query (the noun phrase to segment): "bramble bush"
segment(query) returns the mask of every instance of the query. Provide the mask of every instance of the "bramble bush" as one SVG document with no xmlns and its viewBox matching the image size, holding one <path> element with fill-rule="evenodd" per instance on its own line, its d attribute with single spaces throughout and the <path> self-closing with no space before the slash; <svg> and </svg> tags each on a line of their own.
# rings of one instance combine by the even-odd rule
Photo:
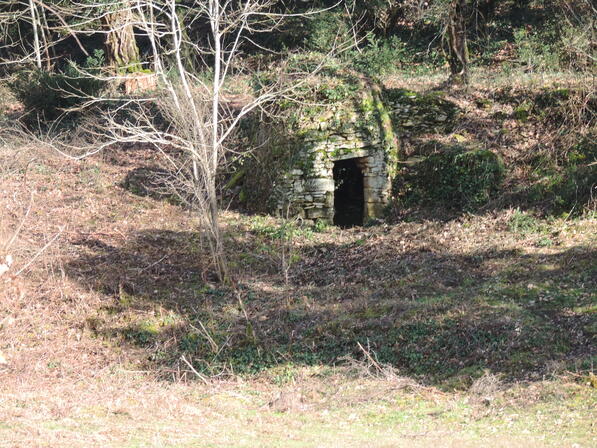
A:
<svg viewBox="0 0 597 448">
<path fill-rule="evenodd" d="M 396 36 L 392 36 L 387 39 L 379 39 L 372 33 L 367 36 L 367 45 L 360 53 L 356 51 L 352 51 L 349 56 L 352 60 L 352 65 L 359 71 L 371 76 L 380 76 L 395 73 L 406 64 L 413 62 L 409 54 L 406 43 Z"/>
</svg>

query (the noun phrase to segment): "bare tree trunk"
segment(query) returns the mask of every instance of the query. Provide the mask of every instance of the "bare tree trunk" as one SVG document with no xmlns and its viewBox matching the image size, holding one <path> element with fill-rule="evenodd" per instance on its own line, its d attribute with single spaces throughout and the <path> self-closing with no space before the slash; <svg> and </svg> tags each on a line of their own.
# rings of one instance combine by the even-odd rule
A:
<svg viewBox="0 0 597 448">
<path fill-rule="evenodd" d="M 40 46 L 39 31 L 39 27 L 38 12 L 33 0 L 29 0 L 29 6 L 31 18 L 31 22 L 33 31 L 34 43 L 34 49 L 36 65 L 38 69 L 42 68 L 41 50 Z"/>
<path fill-rule="evenodd" d="M 228 279 L 227 267 L 220 229 L 216 188 L 216 179 L 220 152 L 220 119 L 219 115 L 220 109 L 220 91 L 222 84 L 221 61 L 222 63 L 222 39 L 220 27 L 220 22 L 222 13 L 219 0 L 210 0 L 210 22 L 213 40 L 214 64 L 214 77 L 212 89 L 212 122 L 211 145 L 210 152 L 212 177 L 208 188 L 211 190 L 210 195 L 210 224 L 212 228 L 213 242 L 215 246 L 214 261 L 220 281 L 226 282 Z"/>
<path fill-rule="evenodd" d="M 214 187 L 214 191 L 210 195 L 210 224 L 212 228 L 212 243 L 213 247 L 212 251 L 214 266 L 217 272 L 218 280 L 226 284 L 230 280 L 229 276 L 227 259 L 226 258 L 219 219 L 219 206 L 217 202 L 217 194 Z"/>
<path fill-rule="evenodd" d="M 135 72 L 140 70 L 140 56 L 138 47 L 136 43 L 133 25 L 133 18 L 131 9 L 121 9 L 123 10 L 108 14 L 103 19 L 105 28 L 107 32 L 105 41 L 106 53 L 106 59 L 109 65 L 118 71 L 131 72 Z"/>
<path fill-rule="evenodd" d="M 466 22 L 465 18 L 466 0 L 451 0 L 447 29 L 448 62 L 450 66 L 450 81 L 457 83 L 469 84 L 469 56 L 468 52 Z"/>
<path fill-rule="evenodd" d="M 43 43 L 46 61 L 46 70 L 50 72 L 52 65 L 52 57 L 50 51 L 50 49 L 55 56 L 55 51 L 54 46 L 50 44 L 52 40 L 48 30 L 50 29 L 48 22 L 45 8 L 41 8 L 39 13 L 41 18 L 40 22 L 40 26 L 42 29 L 41 35 L 43 39 Z M 49 34 L 47 36 L 45 31 Z"/>
</svg>

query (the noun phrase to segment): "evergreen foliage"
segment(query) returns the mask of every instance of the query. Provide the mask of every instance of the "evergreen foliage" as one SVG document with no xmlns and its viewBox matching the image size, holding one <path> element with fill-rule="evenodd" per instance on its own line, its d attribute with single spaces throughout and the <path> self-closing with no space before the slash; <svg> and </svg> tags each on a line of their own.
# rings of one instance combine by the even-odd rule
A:
<svg viewBox="0 0 597 448">
<path fill-rule="evenodd" d="M 454 146 L 432 154 L 405 171 L 404 176 L 398 176 L 394 186 L 395 194 L 403 200 L 405 204 L 410 205 L 419 203 L 428 204 L 441 204 L 445 206 L 469 209 L 474 209 L 485 204 L 499 188 L 504 177 L 505 169 L 502 160 L 493 152 L 486 150 L 468 150 L 464 147 Z"/>
<path fill-rule="evenodd" d="M 52 72 L 36 69 L 19 72 L 11 85 L 16 97 L 25 107 L 29 114 L 26 120 L 29 124 L 55 120 L 67 110 L 80 104 L 88 98 L 97 96 L 105 86 L 105 82 L 93 76 L 99 75 L 104 63 L 104 58 L 102 50 L 96 50 L 93 56 L 89 56 L 81 68 L 74 61 L 68 61 L 63 70 Z"/>
</svg>

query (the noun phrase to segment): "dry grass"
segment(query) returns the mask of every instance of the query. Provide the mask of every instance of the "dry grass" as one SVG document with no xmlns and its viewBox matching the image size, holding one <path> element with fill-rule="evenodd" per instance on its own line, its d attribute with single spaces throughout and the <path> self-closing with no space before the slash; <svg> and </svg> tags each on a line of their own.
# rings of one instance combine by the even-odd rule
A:
<svg viewBox="0 0 597 448">
<path fill-rule="evenodd" d="M 157 383 L 146 377 L 123 373 L 103 374 L 99 377 L 46 382 L 44 389 L 22 383 L 2 384 L 2 423 L 0 430 L 2 447 L 78 447 L 113 447 L 136 446 L 156 447 L 261 446 L 371 446 L 375 447 L 404 446 L 462 446 L 471 447 L 490 444 L 501 447 L 524 446 L 539 447 L 588 446 L 596 439 L 587 430 L 591 417 L 588 407 L 595 401 L 583 389 L 573 385 L 564 385 L 554 392 L 552 383 L 514 389 L 493 396 L 490 402 L 470 404 L 466 396 L 440 393 L 432 390 L 404 390 L 399 383 L 356 377 L 351 379 L 340 371 L 320 379 L 317 371 L 311 371 L 291 386 L 282 387 L 254 381 L 247 383 L 178 384 Z M 583 406 L 570 398 L 587 400 Z M 532 401 L 531 397 L 537 393 L 545 395 Z M 555 392 L 553 399 L 544 397 Z"/>
</svg>

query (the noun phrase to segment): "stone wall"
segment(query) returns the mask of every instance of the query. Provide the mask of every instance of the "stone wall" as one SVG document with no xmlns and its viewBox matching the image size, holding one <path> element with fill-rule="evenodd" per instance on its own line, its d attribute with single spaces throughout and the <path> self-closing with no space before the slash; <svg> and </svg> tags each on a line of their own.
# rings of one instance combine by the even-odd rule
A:
<svg viewBox="0 0 597 448">
<path fill-rule="evenodd" d="M 386 154 L 380 147 L 379 142 L 369 140 L 366 136 L 354 131 L 354 134 L 330 134 L 329 139 L 322 141 L 313 141 L 305 140 L 304 155 L 302 169 L 298 168 L 292 169 L 286 176 L 288 191 L 286 199 L 301 217 L 312 220 L 317 219 L 324 219 L 333 222 L 334 212 L 334 196 L 335 184 L 333 176 L 334 161 L 353 158 L 357 159 L 357 163 L 363 174 L 365 203 L 364 210 L 364 222 L 370 218 L 380 217 L 384 207 L 389 201 L 391 185 Z M 285 204 L 281 203 L 279 209 L 283 210 Z"/>
<path fill-rule="evenodd" d="M 461 111 L 457 105 L 443 98 L 443 92 L 436 92 L 423 94 L 403 89 L 386 89 L 383 96 L 391 117 L 395 133 L 401 136 L 407 136 L 428 133 L 445 133 L 451 131 Z"/>
</svg>

